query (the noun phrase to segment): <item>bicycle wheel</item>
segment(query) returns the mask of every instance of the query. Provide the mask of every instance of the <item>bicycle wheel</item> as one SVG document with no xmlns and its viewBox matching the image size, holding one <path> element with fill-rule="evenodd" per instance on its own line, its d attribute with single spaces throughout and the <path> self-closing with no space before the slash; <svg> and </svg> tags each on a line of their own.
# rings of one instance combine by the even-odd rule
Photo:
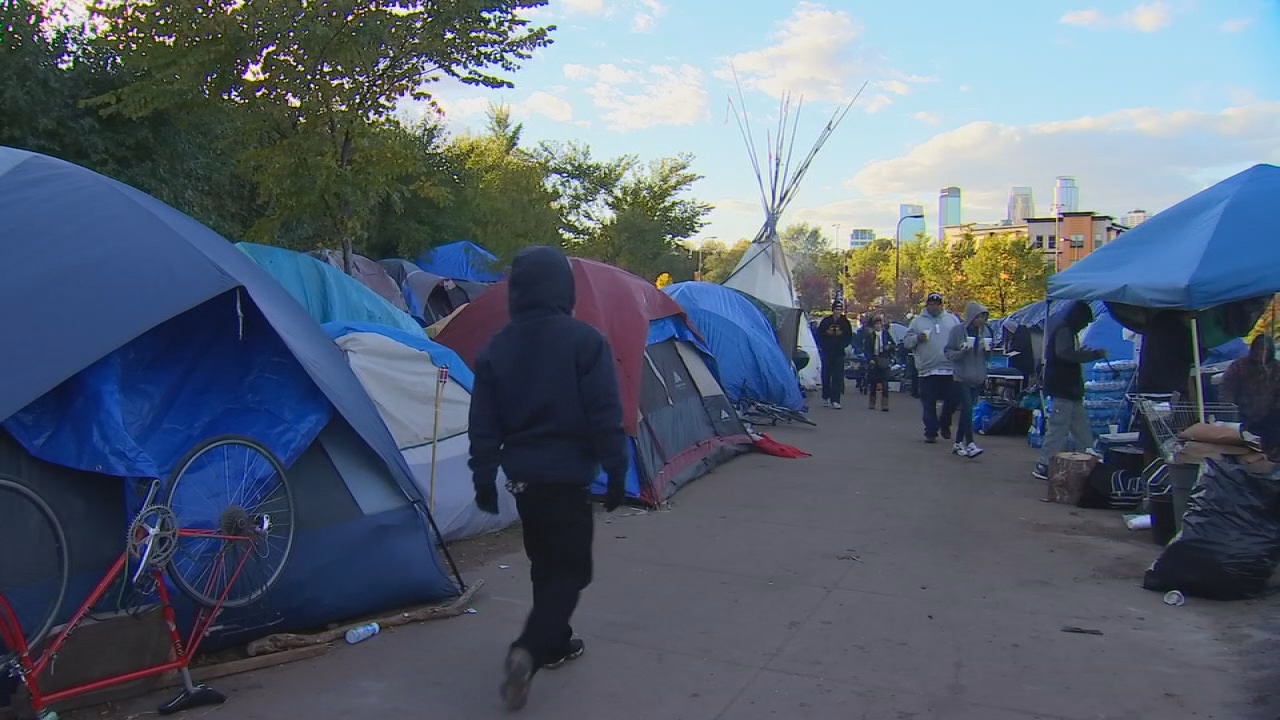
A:
<svg viewBox="0 0 1280 720">
<path fill-rule="evenodd" d="M 0 474 L 0 548 L 7 550 L 0 558 L 0 666 L 5 665 L 21 651 L 19 635 L 27 648 L 34 648 L 47 636 L 66 595 L 69 579 L 69 551 L 64 531 L 48 504 L 33 491 L 11 476 Z"/>
<path fill-rule="evenodd" d="M 229 435 L 210 438 L 194 447 L 173 469 L 165 497 L 165 504 L 174 514 L 178 527 L 176 547 L 168 562 L 168 574 L 177 587 L 192 600 L 207 607 L 243 607 L 261 598 L 279 578 L 291 553 L 294 536 L 294 502 L 286 474 L 279 460 L 266 448 L 250 438 Z"/>
</svg>

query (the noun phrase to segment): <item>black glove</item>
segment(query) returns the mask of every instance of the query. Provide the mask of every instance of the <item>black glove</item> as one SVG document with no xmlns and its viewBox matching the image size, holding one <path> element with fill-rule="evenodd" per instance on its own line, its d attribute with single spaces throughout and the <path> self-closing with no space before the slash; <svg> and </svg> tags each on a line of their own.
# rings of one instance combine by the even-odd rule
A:
<svg viewBox="0 0 1280 720">
<path fill-rule="evenodd" d="M 625 497 L 625 478 L 611 478 L 608 483 L 603 505 L 606 512 L 612 512 L 618 508 L 622 503 Z"/>
<path fill-rule="evenodd" d="M 495 483 L 476 487 L 475 496 L 475 503 L 478 508 L 484 512 L 495 515 L 499 513 L 497 489 Z"/>
</svg>

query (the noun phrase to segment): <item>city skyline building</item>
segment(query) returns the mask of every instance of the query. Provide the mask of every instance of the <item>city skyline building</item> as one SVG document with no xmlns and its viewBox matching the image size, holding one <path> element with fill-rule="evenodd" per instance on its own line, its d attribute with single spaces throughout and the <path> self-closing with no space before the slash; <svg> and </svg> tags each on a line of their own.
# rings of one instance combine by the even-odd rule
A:
<svg viewBox="0 0 1280 720">
<path fill-rule="evenodd" d="M 1078 212 L 1080 200 L 1079 189 L 1073 176 L 1057 176 L 1054 194 L 1054 211 L 1057 213 Z"/>
<path fill-rule="evenodd" d="M 866 246 L 872 243 L 876 238 L 876 231 L 872 228 L 855 228 L 850 232 L 849 239 L 849 248 L 855 250 Z"/>
<path fill-rule="evenodd" d="M 944 227 L 962 224 L 962 212 L 961 189 L 955 185 L 939 189 L 938 227 L 940 235 Z"/>
<path fill-rule="evenodd" d="M 1035 216 L 1035 210 L 1033 190 L 1030 186 L 1015 186 L 1011 188 L 1006 219 L 1010 225 L 1024 224 L 1027 219 Z"/>
<path fill-rule="evenodd" d="M 900 205 L 899 223 L 900 239 L 904 241 L 915 240 L 919 234 L 927 234 L 927 224 L 924 215 L 924 205 L 904 203 Z M 919 215 L 919 218 L 907 218 L 911 215 Z"/>
<path fill-rule="evenodd" d="M 1145 210 L 1139 209 L 1135 209 L 1124 215 L 1121 220 L 1122 224 L 1130 228 L 1135 227 L 1151 217 Z"/>
</svg>

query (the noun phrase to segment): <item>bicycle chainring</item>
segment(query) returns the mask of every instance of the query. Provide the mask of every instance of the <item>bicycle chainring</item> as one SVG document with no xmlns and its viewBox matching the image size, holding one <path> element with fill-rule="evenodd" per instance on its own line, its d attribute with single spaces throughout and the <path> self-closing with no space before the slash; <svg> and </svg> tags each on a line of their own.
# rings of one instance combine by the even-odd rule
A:
<svg viewBox="0 0 1280 720">
<path fill-rule="evenodd" d="M 129 552 L 132 557 L 140 559 L 145 555 L 149 566 L 156 567 L 164 565 L 172 558 L 178 547 L 178 521 L 172 510 L 165 505 L 150 505 L 141 510 L 130 525 L 126 539 Z M 151 549 L 148 554 L 148 543 Z"/>
</svg>

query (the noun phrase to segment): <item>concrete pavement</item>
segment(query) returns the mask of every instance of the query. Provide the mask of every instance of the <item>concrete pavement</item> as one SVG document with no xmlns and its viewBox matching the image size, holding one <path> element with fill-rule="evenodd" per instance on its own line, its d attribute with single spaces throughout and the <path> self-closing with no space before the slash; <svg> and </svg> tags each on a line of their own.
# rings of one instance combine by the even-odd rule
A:
<svg viewBox="0 0 1280 720">
<path fill-rule="evenodd" d="M 854 395 L 842 411 L 814 409 L 820 428 L 780 428 L 773 436 L 814 453 L 802 461 L 747 455 L 688 487 L 663 511 L 598 515 L 596 573 L 574 623 L 589 645 L 584 659 L 537 676 L 524 717 L 688 720 L 786 718 L 1000 720 L 1115 718 L 1275 718 L 1280 712 L 1275 602 L 1218 604 L 1190 599 L 1184 607 L 1166 607 L 1158 594 L 1140 589 L 1141 575 L 1158 553 L 1147 532 L 1128 532 L 1116 512 L 1080 510 L 1041 502 L 1045 487 L 1028 476 L 1035 455 L 1020 438 L 983 438 L 987 453 L 974 461 L 952 457 L 948 445 L 921 443 L 917 404 L 897 394 L 892 413 L 868 412 Z M 214 683 L 230 696 L 226 706 L 192 712 L 195 717 L 276 720 L 284 718 L 506 718 L 496 692 L 503 652 L 523 620 L 529 597 L 526 560 L 515 552 L 469 573 L 486 580 L 472 615 L 388 631 L 360 645 L 338 648 L 321 658 Z M 1066 625 L 1098 631 L 1100 635 L 1062 632 Z M 151 699 L 124 709 L 148 709 Z"/>
</svg>

